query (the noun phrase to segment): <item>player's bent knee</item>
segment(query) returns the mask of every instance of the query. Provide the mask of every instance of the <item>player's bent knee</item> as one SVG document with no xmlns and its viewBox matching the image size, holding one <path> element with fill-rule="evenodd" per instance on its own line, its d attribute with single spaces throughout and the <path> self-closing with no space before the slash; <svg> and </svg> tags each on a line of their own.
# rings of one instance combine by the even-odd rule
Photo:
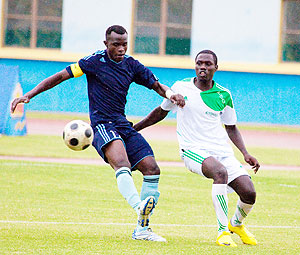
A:
<svg viewBox="0 0 300 255">
<path fill-rule="evenodd" d="M 151 168 L 150 168 L 148 172 L 149 172 L 149 175 L 160 175 L 160 169 L 156 163 L 156 166 L 155 166 Z"/>
<path fill-rule="evenodd" d="M 214 180 L 214 184 L 227 184 L 228 176 L 227 170 L 223 164 L 222 164 L 217 160 L 214 157 L 210 156 L 203 161 L 202 166 L 202 172 L 205 177 L 209 178 Z"/>
<path fill-rule="evenodd" d="M 131 168 L 131 164 L 130 163 L 126 158 L 118 157 L 110 157 L 112 158 L 108 158 L 108 161 L 111 166 L 116 170 L 122 167 L 128 167 L 129 169 Z"/>
<path fill-rule="evenodd" d="M 153 157 L 148 157 L 144 159 L 137 165 L 137 169 L 144 175 L 160 175 L 160 169 Z"/>
<path fill-rule="evenodd" d="M 214 183 L 224 184 L 227 183 L 228 178 L 228 174 L 227 171 L 225 167 L 222 167 L 215 171 L 213 178 L 214 179 Z"/>
<path fill-rule="evenodd" d="M 244 192 L 246 193 L 242 195 L 244 196 L 241 196 L 241 201 L 247 204 L 254 204 L 256 201 L 256 192 L 254 191 L 247 191 L 249 192 Z"/>
<path fill-rule="evenodd" d="M 154 166 L 149 165 L 150 166 L 143 167 L 142 169 L 138 169 L 142 172 L 143 175 L 160 175 L 160 167 L 159 169 L 158 165 Z"/>
</svg>

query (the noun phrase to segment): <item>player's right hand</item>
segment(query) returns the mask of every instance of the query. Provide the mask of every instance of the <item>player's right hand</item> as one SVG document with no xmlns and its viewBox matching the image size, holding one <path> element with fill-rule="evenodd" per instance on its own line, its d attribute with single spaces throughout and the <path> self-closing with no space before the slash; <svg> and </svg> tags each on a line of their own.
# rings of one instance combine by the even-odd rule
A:
<svg viewBox="0 0 300 255">
<path fill-rule="evenodd" d="M 175 94 L 171 96 L 170 99 L 172 103 L 177 105 L 182 108 L 185 106 L 185 101 L 184 97 L 180 94 Z"/>
<path fill-rule="evenodd" d="M 12 101 L 11 106 L 11 110 L 12 114 L 14 112 L 16 108 L 19 103 L 29 103 L 30 101 L 30 99 L 26 96 L 21 96 L 23 97 L 16 98 Z"/>
<path fill-rule="evenodd" d="M 251 167 L 252 165 L 252 169 L 253 169 L 255 174 L 256 174 L 260 167 L 260 165 L 257 159 L 249 154 L 245 154 L 247 155 L 244 155 L 244 159 Z"/>
</svg>

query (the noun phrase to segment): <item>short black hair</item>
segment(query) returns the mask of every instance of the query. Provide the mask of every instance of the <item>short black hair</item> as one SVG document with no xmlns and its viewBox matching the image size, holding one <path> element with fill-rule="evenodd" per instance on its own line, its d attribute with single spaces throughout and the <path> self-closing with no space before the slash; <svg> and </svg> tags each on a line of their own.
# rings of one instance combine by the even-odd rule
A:
<svg viewBox="0 0 300 255">
<path fill-rule="evenodd" d="M 195 60 L 196 62 L 196 60 L 198 56 L 198 55 L 203 54 L 210 54 L 214 57 L 213 58 L 216 66 L 218 62 L 218 60 L 216 55 L 213 51 L 209 50 L 203 50 L 201 51 L 196 55 Z"/>
<path fill-rule="evenodd" d="M 108 36 L 113 32 L 117 33 L 118 34 L 122 35 L 126 33 L 127 35 L 127 32 L 125 28 L 119 25 L 114 25 L 109 27 L 108 27 L 105 34 L 106 39 L 107 41 Z"/>
</svg>

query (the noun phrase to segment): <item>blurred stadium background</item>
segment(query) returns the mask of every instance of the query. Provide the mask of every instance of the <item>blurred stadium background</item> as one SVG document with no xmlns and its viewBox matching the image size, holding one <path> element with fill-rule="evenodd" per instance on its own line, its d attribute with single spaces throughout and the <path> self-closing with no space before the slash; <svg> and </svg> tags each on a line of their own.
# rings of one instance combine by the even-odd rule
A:
<svg viewBox="0 0 300 255">
<path fill-rule="evenodd" d="M 103 40 L 106 28 L 113 24 L 122 24 L 129 32 L 129 46 L 128 53 L 152 69 L 161 82 L 169 86 L 177 80 L 194 75 L 194 57 L 200 50 L 208 48 L 216 52 L 219 58 L 219 71 L 216 75 L 215 80 L 232 91 L 239 121 L 244 122 L 271 124 L 300 125 L 300 107 L 298 103 L 300 80 L 300 26 L 300 0 L 244 1 L 229 0 L 225 2 L 217 0 L 206 1 L 200 0 L 88 0 L 84 1 L 60 0 L 0 0 L 0 24 L 0 65 L 19 67 L 19 80 L 25 94 L 43 79 L 85 56 L 104 48 Z M 87 113 L 88 109 L 85 77 L 65 82 L 65 83 L 35 98 L 30 104 L 24 107 L 29 111 L 74 112 Z M 133 84 L 128 96 L 127 114 L 133 116 L 144 116 L 161 102 L 161 98 L 153 93 Z M 5 93 L 7 85 L 0 87 L 1 95 Z M 139 104 L 141 98 L 145 99 L 147 103 Z M 2 113 L 7 109 L 1 109 Z"/>
</svg>

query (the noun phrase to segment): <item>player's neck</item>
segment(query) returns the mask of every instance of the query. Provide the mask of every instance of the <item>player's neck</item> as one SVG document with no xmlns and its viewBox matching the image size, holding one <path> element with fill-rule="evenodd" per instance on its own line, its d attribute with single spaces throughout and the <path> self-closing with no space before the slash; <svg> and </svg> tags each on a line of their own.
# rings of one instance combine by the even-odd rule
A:
<svg viewBox="0 0 300 255">
<path fill-rule="evenodd" d="M 213 80 L 200 80 L 196 77 L 194 80 L 194 82 L 195 86 L 201 90 L 202 91 L 206 91 L 212 88 L 214 83 Z"/>
<path fill-rule="evenodd" d="M 108 51 L 107 52 L 107 56 L 109 59 L 111 61 L 117 64 L 121 63 L 122 61 L 122 60 L 117 62 L 117 61 L 112 58 L 112 55 L 111 57 Z"/>
</svg>

